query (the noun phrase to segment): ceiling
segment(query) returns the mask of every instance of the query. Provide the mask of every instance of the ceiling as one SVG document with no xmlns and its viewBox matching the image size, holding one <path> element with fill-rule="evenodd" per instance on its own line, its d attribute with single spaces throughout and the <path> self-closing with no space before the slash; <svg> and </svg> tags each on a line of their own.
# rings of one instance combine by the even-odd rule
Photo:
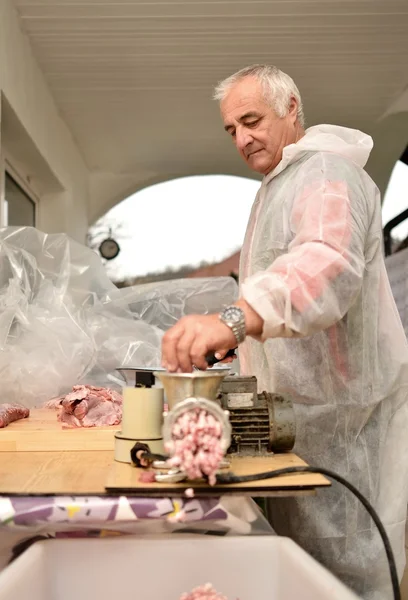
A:
<svg viewBox="0 0 408 600">
<path fill-rule="evenodd" d="M 213 85 L 241 67 L 256 63 L 271 63 L 288 72 L 297 83 L 303 97 L 308 125 L 328 122 L 362 129 L 373 134 L 380 150 L 390 129 L 382 127 L 379 120 L 403 91 L 408 81 L 408 0 L 168 0 L 140 2 L 136 0 L 15 0 L 23 28 L 28 34 L 36 57 L 44 73 L 62 114 L 69 126 L 90 170 L 114 178 L 116 188 L 107 202 L 111 204 L 145 183 L 174 176 L 203 173 L 249 174 L 223 130 L 216 103 L 211 99 Z M 404 148 L 408 139 L 408 130 L 395 125 L 392 133 L 396 148 Z M 377 159 L 377 176 L 381 178 L 382 159 Z"/>
</svg>

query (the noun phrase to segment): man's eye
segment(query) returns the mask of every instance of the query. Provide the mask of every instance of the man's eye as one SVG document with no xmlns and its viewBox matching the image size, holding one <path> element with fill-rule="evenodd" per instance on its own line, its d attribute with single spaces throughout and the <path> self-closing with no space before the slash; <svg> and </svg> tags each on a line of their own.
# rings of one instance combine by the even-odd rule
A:
<svg viewBox="0 0 408 600">
<path fill-rule="evenodd" d="M 259 122 L 259 120 L 257 120 L 252 122 L 246 123 L 247 128 L 248 127 L 256 127 Z"/>
</svg>

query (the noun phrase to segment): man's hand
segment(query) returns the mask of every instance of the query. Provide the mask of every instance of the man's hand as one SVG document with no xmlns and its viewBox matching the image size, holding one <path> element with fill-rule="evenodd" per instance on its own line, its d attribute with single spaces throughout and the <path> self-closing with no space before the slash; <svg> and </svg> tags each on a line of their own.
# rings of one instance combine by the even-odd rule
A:
<svg viewBox="0 0 408 600">
<path fill-rule="evenodd" d="M 208 365 L 205 359 L 206 355 L 220 350 L 224 355 L 228 350 L 236 347 L 236 339 L 230 328 L 220 321 L 218 315 L 193 315 L 184 317 L 164 335 L 162 343 L 162 366 L 171 372 L 192 372 L 193 365 L 201 369 L 206 369 Z"/>
<path fill-rule="evenodd" d="M 218 361 L 218 363 L 225 364 L 232 363 L 236 358 L 237 360 L 237 355 L 235 352 L 229 356 L 225 356 L 228 354 L 229 350 L 227 349 L 228 350 L 222 349 L 224 350 L 219 350 L 215 353 L 215 357 Z"/>
<path fill-rule="evenodd" d="M 193 315 L 184 317 L 164 335 L 162 343 L 162 366 L 170 372 L 191 372 L 194 366 L 200 369 L 206 369 L 208 365 L 204 357 L 213 352 L 217 358 L 225 356 L 229 349 L 236 348 L 237 342 L 232 330 L 219 320 L 219 314 L 214 315 Z M 248 304 L 245 300 L 241 299 L 235 303 L 245 312 L 246 335 L 255 337 L 261 335 L 263 328 L 263 320 Z M 227 358 L 225 362 L 233 362 Z"/>
</svg>

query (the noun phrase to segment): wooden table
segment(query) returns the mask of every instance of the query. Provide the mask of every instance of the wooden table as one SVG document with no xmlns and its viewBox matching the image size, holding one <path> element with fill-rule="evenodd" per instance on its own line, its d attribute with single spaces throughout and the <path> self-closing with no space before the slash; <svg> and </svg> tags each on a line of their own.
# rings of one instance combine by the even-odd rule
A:
<svg viewBox="0 0 408 600">
<path fill-rule="evenodd" d="M 99 427 L 85 428 L 64 429 L 62 425 L 57 419 L 57 411 L 52 409 L 31 409 L 29 418 L 16 421 L 0 431 L 0 461 L 2 452 L 71 451 L 94 451 L 109 450 L 114 451 L 114 434 L 120 429 L 120 425 Z"/>
<path fill-rule="evenodd" d="M 0 452 L 0 495 L 82 495 L 104 495 L 108 486 L 108 492 L 139 496 L 166 497 L 182 496 L 187 487 L 191 487 L 191 483 L 171 484 L 140 484 L 139 479 L 140 471 L 126 464 L 114 462 L 112 451 L 75 451 L 71 452 Z M 230 495 L 243 496 L 293 496 L 313 493 L 316 489 L 330 485 L 329 481 L 320 475 L 304 473 L 286 476 L 257 482 L 210 487 L 204 484 L 193 485 L 197 495 L 212 496 Z M 232 460 L 232 471 L 237 474 L 245 474 L 305 464 L 300 458 L 293 454 L 280 454 L 265 458 L 236 458 Z"/>
<path fill-rule="evenodd" d="M 113 461 L 113 451 L 75 451 L 71 452 L 0 452 L 0 494 L 5 495 L 17 494 L 28 495 L 34 494 L 41 495 L 53 494 L 60 495 L 85 494 L 94 495 L 102 495 L 106 493 L 105 486 L 108 473 Z"/>
<path fill-rule="evenodd" d="M 121 426 L 72 429 L 64 429 L 57 419 L 57 411 L 49 409 L 33 409 L 28 418 L 10 424 L 7 428 L 0 430 L 0 495 L 103 495 L 107 493 L 138 496 L 165 497 L 182 496 L 191 483 L 171 484 L 142 484 L 139 480 L 140 472 L 131 465 L 114 462 L 114 434 Z M 320 475 L 303 473 L 254 482 L 211 487 L 203 483 L 194 485 L 197 495 L 221 497 L 225 495 L 246 496 L 290 496 L 314 493 L 316 488 L 330 485 L 329 481 Z M 231 470 L 237 475 L 252 474 L 294 466 L 306 466 L 304 462 L 294 454 L 288 453 L 260 457 L 232 458 Z"/>
</svg>

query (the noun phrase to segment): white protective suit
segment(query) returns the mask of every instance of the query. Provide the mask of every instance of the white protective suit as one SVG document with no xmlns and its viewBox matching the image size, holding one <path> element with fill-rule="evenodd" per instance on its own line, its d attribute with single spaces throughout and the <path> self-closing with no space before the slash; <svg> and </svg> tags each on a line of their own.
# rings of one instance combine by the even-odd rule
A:
<svg viewBox="0 0 408 600">
<path fill-rule="evenodd" d="M 263 181 L 253 207 L 242 251 L 240 271 L 241 295 L 265 320 L 262 340 L 247 339 L 240 349 L 241 372 L 258 377 L 259 389 L 291 395 L 294 402 L 297 425 L 295 452 L 312 465 L 331 469 L 351 481 L 374 505 L 390 536 L 401 576 L 405 565 L 404 545 L 408 490 L 408 346 L 386 274 L 383 257 L 380 194 L 374 183 L 363 169 L 372 147 L 372 138 L 360 132 L 336 126 L 320 125 L 309 129 L 300 141 L 285 148 L 281 162 Z M 289 536 L 365 599 L 382 600 L 393 597 L 384 549 L 379 535 L 367 512 L 348 491 L 335 484 L 332 488 L 320 491 L 317 497 L 298 499 L 273 499 L 269 504 L 271 523 L 277 533 Z"/>
</svg>

